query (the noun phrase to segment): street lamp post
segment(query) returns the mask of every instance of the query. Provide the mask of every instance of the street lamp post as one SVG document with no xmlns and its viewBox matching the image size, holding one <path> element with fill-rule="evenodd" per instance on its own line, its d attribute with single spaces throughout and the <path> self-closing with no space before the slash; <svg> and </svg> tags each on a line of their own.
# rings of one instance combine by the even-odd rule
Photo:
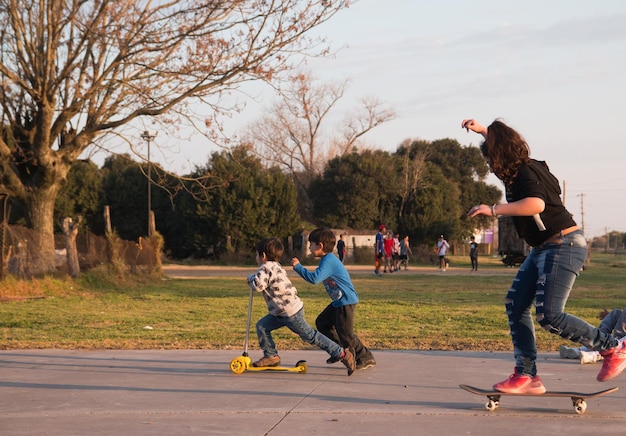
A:
<svg viewBox="0 0 626 436">
<path fill-rule="evenodd" d="M 148 227 L 148 236 L 152 236 L 151 216 L 152 212 L 151 207 L 151 170 L 150 147 L 151 141 L 155 139 L 156 134 L 150 134 L 150 132 L 146 130 L 141 134 L 141 138 L 147 142 L 147 160 L 148 166 L 147 173 L 148 183 L 147 187 L 148 191 L 147 193 Z"/>
</svg>

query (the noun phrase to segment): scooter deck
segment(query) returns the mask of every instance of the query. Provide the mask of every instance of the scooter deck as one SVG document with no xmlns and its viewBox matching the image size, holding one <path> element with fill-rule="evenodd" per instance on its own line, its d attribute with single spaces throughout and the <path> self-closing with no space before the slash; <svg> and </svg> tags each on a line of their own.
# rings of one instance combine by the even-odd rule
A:
<svg viewBox="0 0 626 436">
<path fill-rule="evenodd" d="M 588 393 L 569 391 L 548 391 L 542 394 L 533 394 L 523 393 L 519 394 L 502 392 L 491 389 L 488 390 L 462 384 L 459 387 L 473 394 L 486 396 L 488 400 L 485 406 L 487 410 L 492 411 L 496 410 L 499 406 L 501 396 L 522 396 L 545 397 L 569 397 L 572 401 L 576 413 L 583 414 L 587 408 L 586 399 L 598 397 L 617 391 L 619 388 L 615 387 L 596 392 Z"/>
<path fill-rule="evenodd" d="M 254 367 L 251 362 L 250 358 L 246 356 L 242 356 L 235 358 L 231 361 L 230 366 L 231 371 L 235 374 L 240 374 L 246 371 L 277 371 L 301 373 L 306 373 L 308 368 L 305 360 L 298 361 L 294 367 L 281 366 L 261 367 Z"/>
</svg>

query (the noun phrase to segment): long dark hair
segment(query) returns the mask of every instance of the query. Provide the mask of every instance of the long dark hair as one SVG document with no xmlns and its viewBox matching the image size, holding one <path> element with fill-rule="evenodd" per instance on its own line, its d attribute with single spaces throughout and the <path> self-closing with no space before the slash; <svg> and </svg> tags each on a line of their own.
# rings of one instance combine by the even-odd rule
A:
<svg viewBox="0 0 626 436">
<path fill-rule="evenodd" d="M 524 139 L 518 132 L 499 120 L 495 120 L 488 128 L 487 139 L 481 144 L 480 149 L 494 174 L 507 186 L 511 185 L 517 176 L 519 168 L 524 164 L 530 163 L 530 150 L 528 145 Z"/>
</svg>

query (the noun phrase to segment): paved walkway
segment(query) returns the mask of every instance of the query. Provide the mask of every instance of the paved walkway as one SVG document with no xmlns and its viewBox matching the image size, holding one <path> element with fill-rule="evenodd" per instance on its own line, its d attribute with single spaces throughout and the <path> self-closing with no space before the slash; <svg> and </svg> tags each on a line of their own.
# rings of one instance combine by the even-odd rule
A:
<svg viewBox="0 0 626 436">
<path fill-rule="evenodd" d="M 245 372 L 237 376 L 230 371 L 230 360 L 241 355 L 241 350 L 68 351 L 64 350 L 0 350 L 0 434 L 5 435 L 269 435 L 436 435 L 487 434 L 527 435 L 540 434 L 592 435 L 623 434 L 626 428 L 626 375 L 608 383 L 599 383 L 594 380 L 600 365 L 580 365 L 576 361 L 560 359 L 555 353 L 540 355 L 539 373 L 550 390 L 594 391 L 618 385 L 621 390 L 606 396 L 589 400 L 586 414 L 577 416 L 568 398 L 502 397 L 500 408 L 492 413 L 484 410 L 486 399 L 457 388 L 462 383 L 486 387 L 506 377 L 512 371 L 512 356 L 508 353 L 375 351 L 378 366 L 347 376 L 341 364 L 327 365 L 323 351 L 284 351 L 283 364 L 292 365 L 299 359 L 308 360 L 307 374 L 280 372 Z M 251 351 L 253 359 L 260 352 Z"/>
</svg>

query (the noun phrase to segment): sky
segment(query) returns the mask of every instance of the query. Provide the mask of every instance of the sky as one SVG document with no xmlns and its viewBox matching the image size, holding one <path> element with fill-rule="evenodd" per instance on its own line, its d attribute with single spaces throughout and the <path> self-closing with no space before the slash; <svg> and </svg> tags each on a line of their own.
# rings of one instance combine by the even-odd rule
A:
<svg viewBox="0 0 626 436">
<path fill-rule="evenodd" d="M 486 126 L 498 117 L 520 132 L 529 143 L 532 158 L 546 161 L 554 175 L 561 181 L 566 206 L 589 238 L 613 231 L 626 232 L 626 56 L 626 0 L 584 0 L 472 0 L 359 0 L 319 27 L 315 32 L 327 37 L 336 53 L 331 59 L 309 60 L 309 71 L 321 81 L 337 82 L 348 79 L 350 83 L 342 104 L 353 107 L 363 96 L 375 97 L 391 106 L 397 114 L 395 119 L 376 128 L 363 138 L 367 146 L 393 152 L 405 138 L 432 140 L 451 138 L 466 146 L 479 146 L 481 137 L 460 128 L 463 118 L 474 118 Z M 242 115 L 231 119 L 231 127 L 248 123 L 260 111 L 259 104 L 268 107 L 275 97 L 269 95 L 249 105 Z M 209 152 L 190 149 L 179 143 L 180 162 L 206 164 Z M 487 183 L 503 186 L 493 175 Z"/>
</svg>

